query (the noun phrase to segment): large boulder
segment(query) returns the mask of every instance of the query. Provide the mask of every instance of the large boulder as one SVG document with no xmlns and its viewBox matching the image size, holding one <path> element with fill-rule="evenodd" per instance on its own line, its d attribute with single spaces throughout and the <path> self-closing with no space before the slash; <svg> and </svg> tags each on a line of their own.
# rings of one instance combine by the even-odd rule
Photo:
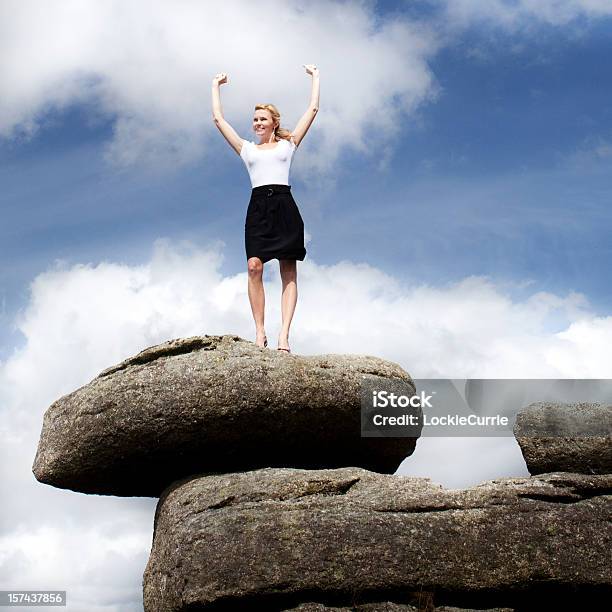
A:
<svg viewBox="0 0 612 612">
<path fill-rule="evenodd" d="M 519 444 L 529 472 L 533 475 L 558 471 L 594 474 L 612 474 L 612 406 L 606 404 L 581 402 L 573 403 L 536 402 L 526 407 L 518 413 L 514 428 L 514 434 Z"/>
<path fill-rule="evenodd" d="M 131 496 L 156 496 L 175 480 L 189 475 L 239 471 L 271 466 L 307 468 L 357 466 L 380 472 L 394 472 L 404 458 L 413 452 L 417 438 L 361 437 L 361 392 L 363 384 L 390 385 L 411 396 L 415 390 L 410 376 L 396 363 L 369 356 L 343 355 L 298 356 L 260 348 L 236 336 L 198 336 L 171 341 L 150 348 L 106 370 L 88 384 L 54 402 L 46 413 L 33 471 L 38 480 L 54 486 L 89 493 Z"/>
<path fill-rule="evenodd" d="M 547 599 L 546 609 L 590 609 L 596 597 L 611 597 L 610 551 L 612 547 L 612 475 L 554 474 L 538 477 L 494 480 L 468 490 L 446 490 L 426 479 L 375 474 L 358 468 L 309 471 L 271 468 L 250 472 L 185 479 L 166 490 L 158 502 L 152 550 L 143 581 L 145 611 L 284 609 L 317 606 L 349 607 L 369 603 L 411 605 L 428 594 L 430 604 L 480 608 L 507 607 L 532 610 L 538 600 Z"/>
</svg>

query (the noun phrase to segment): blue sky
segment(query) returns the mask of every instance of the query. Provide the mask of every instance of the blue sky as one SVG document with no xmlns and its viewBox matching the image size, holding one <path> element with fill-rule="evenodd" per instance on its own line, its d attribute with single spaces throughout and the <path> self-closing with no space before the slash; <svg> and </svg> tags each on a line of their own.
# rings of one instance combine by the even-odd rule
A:
<svg viewBox="0 0 612 612">
<path fill-rule="evenodd" d="M 153 344 L 198 333 L 235 334 L 255 340 L 247 296 L 243 228 L 251 186 L 245 166 L 211 123 L 210 80 L 220 70 L 230 74 L 221 94 L 225 116 L 242 137 L 254 140 L 250 122 L 255 102 L 271 101 L 280 107 L 283 125 L 293 128 L 309 102 L 310 82 L 301 64 L 315 63 L 321 70 L 321 109 L 294 158 L 290 183 L 307 231 L 307 258 L 298 267 L 299 300 L 290 338 L 295 354 L 364 353 L 396 361 L 415 378 L 611 378 L 612 292 L 609 280 L 612 173 L 612 83 L 607 60 L 612 54 L 612 3 L 599 0 L 421 0 L 414 2 L 297 2 L 290 0 L 222 3 L 212 28 L 203 3 L 154 1 L 41 3 L 36 0 L 8 0 L 0 6 L 0 23 L 9 23 L 11 36 L 0 37 L 0 203 L 3 221 L 0 233 L 0 477 L 9 495 L 0 518 L 0 574 L 6 582 L 71 589 L 77 610 L 113 612 L 142 609 L 141 580 L 149 550 L 155 500 L 99 498 L 39 485 L 30 474 L 44 412 L 54 400 L 91 380 L 99 371 Z M 468 486 L 486 479 L 527 474 L 514 439 L 430 439 L 419 439 L 416 452 L 401 465 L 400 474 L 429 477 L 448 486 Z M 266 324 L 273 348 L 280 315 L 278 263 L 266 264 Z"/>
<path fill-rule="evenodd" d="M 307 252 L 321 265 L 345 260 L 370 263 L 407 282 L 437 283 L 483 274 L 501 280 L 531 281 L 543 291 L 585 293 L 598 313 L 610 312 L 612 293 L 606 274 L 610 259 L 610 196 L 612 185 L 612 128 L 612 80 L 604 60 L 612 53 L 611 19 L 560 27 L 543 24 L 534 31 L 523 35 L 487 25 L 469 28 L 434 56 L 429 65 L 441 89 L 436 100 L 422 104 L 415 113 L 397 124 L 387 166 L 380 170 L 381 145 L 361 152 L 343 148 L 330 171 L 338 178 L 335 189 L 309 201 L 316 188 L 316 176 L 291 181 L 312 239 Z M 3 358 L 23 339 L 9 328 L 17 310 L 28 304 L 28 282 L 58 259 L 72 263 L 111 260 L 136 264 L 150 258 L 152 242 L 159 237 L 190 240 L 202 245 L 220 238 L 225 243 L 223 271 L 231 274 L 244 268 L 242 227 L 249 189 L 248 177 L 241 161 L 217 132 L 209 129 L 205 135 L 208 154 L 159 175 L 149 168 L 114 169 L 102 157 L 103 146 L 112 138 L 115 116 L 102 114 L 91 102 L 62 109 L 41 109 L 40 129 L 32 139 L 8 138 L 0 139 L 3 266 L 1 284 Z M 245 104 L 242 114 L 227 117 L 249 140 L 254 138 L 249 128 L 250 108 Z M 326 90 L 330 78 L 322 67 L 321 115 L 325 113 Z M 316 120 L 306 139 L 314 141 L 320 136 Z M 210 101 L 202 99 L 202 116 L 208 121 Z M 381 18 L 394 7 L 382 2 Z M 301 163 L 299 150 L 293 168 Z"/>
</svg>

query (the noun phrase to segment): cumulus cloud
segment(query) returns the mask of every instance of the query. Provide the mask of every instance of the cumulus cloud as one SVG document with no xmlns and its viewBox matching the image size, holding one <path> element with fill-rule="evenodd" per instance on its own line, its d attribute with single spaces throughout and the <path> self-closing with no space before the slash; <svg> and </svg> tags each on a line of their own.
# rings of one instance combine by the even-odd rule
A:
<svg viewBox="0 0 612 612">
<path fill-rule="evenodd" d="M 232 333 L 253 340 L 253 327 L 246 289 L 246 275 L 222 276 L 219 248 L 200 249 L 191 243 L 156 242 L 150 262 L 137 267 L 113 262 L 68 267 L 60 262 L 33 280 L 29 303 L 16 322 L 26 341 L 0 367 L 0 471 L 4 494 L 0 541 L 0 588 L 66 588 L 72 595 L 72 610 L 120 611 L 141 609 L 141 579 L 151 542 L 155 500 L 107 498 L 57 490 L 35 482 L 31 471 L 44 411 L 55 399 L 86 383 L 106 367 L 150 345 L 183 335 Z M 488 278 L 472 277 L 444 286 L 406 286 L 372 266 L 345 261 L 328 267 L 309 260 L 299 265 L 299 298 L 291 338 L 294 350 L 301 355 L 330 352 L 372 354 L 396 361 L 415 378 L 606 377 L 609 373 L 608 357 L 612 333 L 612 317 L 600 317 L 591 310 L 585 295 L 535 292 L 519 302 Z M 451 487 L 467 486 L 489 478 L 527 474 L 518 447 L 512 438 L 422 438 L 413 457 L 406 460 L 398 473 L 426 476 Z M 272 338 L 280 323 L 280 281 L 277 266 L 266 266 L 267 332 Z"/>
<path fill-rule="evenodd" d="M 115 534 L 115 527 L 121 523 L 118 519 L 110 519 L 105 522 L 101 510 L 92 508 L 98 500 L 92 500 L 91 526 L 78 512 L 84 508 L 77 502 L 69 508 L 70 500 L 66 499 L 65 520 L 58 519 L 56 525 L 37 526 L 34 522 L 14 529 L 10 534 L 0 535 L 0 566 L 3 589 L 13 589 L 66 591 L 67 610 L 78 612 L 136 612 L 142 610 L 142 596 L 139 589 L 151 542 L 152 525 L 148 516 L 144 524 L 130 523 L 131 533 Z M 107 511 L 116 516 L 131 516 L 137 518 L 134 512 L 130 513 L 133 504 L 108 506 Z"/>
<path fill-rule="evenodd" d="M 219 72 L 229 73 L 229 83 L 221 87 L 225 116 L 244 137 L 251 136 L 251 114 L 255 103 L 273 101 L 283 113 L 283 124 L 292 129 L 310 101 L 310 79 L 301 64 L 316 63 L 321 71 L 321 96 L 323 108 L 313 128 L 321 145 L 309 161 L 313 169 L 324 174 L 342 146 L 348 145 L 364 151 L 394 136 L 397 124 L 424 100 L 436 96 L 436 84 L 426 62 L 438 47 L 434 33 L 422 24 L 418 27 L 406 19 L 378 20 L 372 2 L 330 2 L 318 0 L 306 4 L 293 0 L 232 1 L 214 4 L 190 0 L 178 3 L 167 0 L 110 0 L 104 3 L 93 0 L 7 0 L 0 4 L 0 78 L 6 86 L 0 99 L 0 135 L 10 138 L 20 134 L 31 138 L 43 124 L 47 112 L 74 104 L 90 104 L 91 113 L 113 120 L 114 136 L 106 151 L 109 160 L 122 167 L 141 161 L 158 165 L 183 163 L 205 152 L 206 139 L 219 136 L 211 121 L 210 90 L 212 77 Z M 314 137 L 304 142 L 311 148 Z"/>
</svg>

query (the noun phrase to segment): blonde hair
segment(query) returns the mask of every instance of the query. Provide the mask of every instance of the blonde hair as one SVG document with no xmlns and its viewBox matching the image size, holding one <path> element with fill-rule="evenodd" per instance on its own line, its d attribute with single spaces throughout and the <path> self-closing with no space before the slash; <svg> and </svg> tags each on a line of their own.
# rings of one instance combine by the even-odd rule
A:
<svg viewBox="0 0 612 612">
<path fill-rule="evenodd" d="M 282 139 L 289 140 L 292 134 L 290 130 L 287 129 L 280 126 L 280 119 L 281 115 L 275 105 L 271 104 L 258 104 L 255 106 L 255 110 L 268 110 L 271 114 L 273 122 L 278 122 L 278 127 L 275 128 L 274 136 L 276 141 Z"/>
</svg>

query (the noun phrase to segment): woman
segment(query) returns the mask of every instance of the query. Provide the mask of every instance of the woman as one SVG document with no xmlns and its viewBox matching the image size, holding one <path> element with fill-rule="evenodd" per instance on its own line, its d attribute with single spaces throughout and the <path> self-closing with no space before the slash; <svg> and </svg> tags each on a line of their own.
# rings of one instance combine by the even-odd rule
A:
<svg viewBox="0 0 612 612">
<path fill-rule="evenodd" d="M 289 182 L 289 172 L 293 155 L 312 123 L 319 108 L 319 71 L 315 65 L 304 65 L 306 72 L 312 76 L 312 89 L 309 107 L 292 132 L 280 127 L 280 114 L 273 104 L 260 104 L 256 106 L 253 121 L 253 131 L 259 139 L 259 143 L 242 139 L 223 117 L 220 99 L 220 85 L 228 82 L 226 73 L 216 74 L 212 84 L 212 105 L 214 121 L 219 130 L 246 165 L 252 185 L 252 190 L 245 223 L 245 242 L 248 270 L 248 294 L 256 328 L 256 344 L 264 349 L 268 345 L 264 325 L 265 297 L 263 283 L 263 266 L 269 260 L 278 258 L 282 283 L 281 311 L 282 315 L 282 326 L 278 340 L 278 350 L 291 353 L 288 341 L 290 326 L 297 300 L 297 260 L 303 261 L 306 253 L 304 246 L 304 225 L 298 208 L 291 194 Z"/>
</svg>

